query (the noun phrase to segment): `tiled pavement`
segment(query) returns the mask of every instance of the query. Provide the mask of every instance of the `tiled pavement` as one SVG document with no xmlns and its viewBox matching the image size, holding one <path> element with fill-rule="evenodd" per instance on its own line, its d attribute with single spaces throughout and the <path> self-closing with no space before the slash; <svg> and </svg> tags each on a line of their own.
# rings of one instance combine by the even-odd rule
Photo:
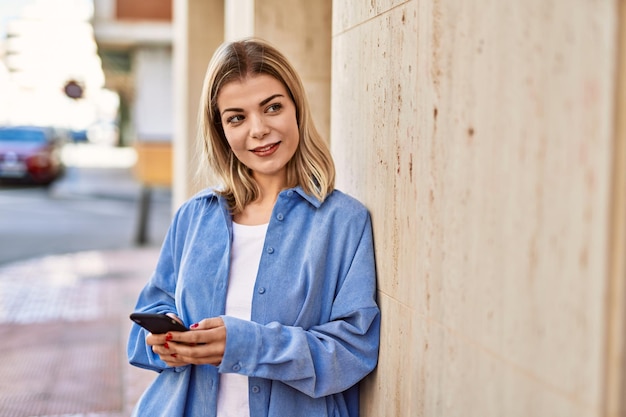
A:
<svg viewBox="0 0 626 417">
<path fill-rule="evenodd" d="M 154 248 L 136 249 L 115 251 L 100 251 L 51 256 L 2 266 L 0 272 L 0 417 L 64 416 L 121 417 L 129 416 L 133 405 L 143 390 L 154 376 L 152 372 L 131 367 L 126 361 L 125 348 L 130 322 L 128 316 L 134 305 L 138 292 L 155 266 L 158 250 Z"/>
</svg>

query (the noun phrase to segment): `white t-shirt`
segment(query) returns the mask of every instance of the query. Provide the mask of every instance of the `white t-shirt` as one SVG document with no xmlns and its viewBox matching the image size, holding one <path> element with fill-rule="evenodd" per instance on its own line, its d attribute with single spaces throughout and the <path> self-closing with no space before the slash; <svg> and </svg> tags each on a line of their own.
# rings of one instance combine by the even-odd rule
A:
<svg viewBox="0 0 626 417">
<path fill-rule="evenodd" d="M 268 224 L 251 226 L 238 224 L 233 222 L 233 239 L 231 251 L 231 266 L 226 300 L 225 315 L 247 320 L 251 320 L 251 307 L 254 287 Z M 248 377 L 232 373 L 220 374 L 220 379 L 217 406 L 217 417 L 249 417 Z"/>
</svg>

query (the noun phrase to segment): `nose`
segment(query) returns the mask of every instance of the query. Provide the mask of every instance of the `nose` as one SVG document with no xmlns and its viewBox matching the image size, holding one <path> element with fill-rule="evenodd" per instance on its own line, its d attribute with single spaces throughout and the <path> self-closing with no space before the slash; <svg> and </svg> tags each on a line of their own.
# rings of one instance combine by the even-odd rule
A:
<svg viewBox="0 0 626 417">
<path fill-rule="evenodd" d="M 250 116 L 250 136 L 255 139 L 261 139 L 270 132 L 269 126 L 268 126 L 262 116 Z"/>
</svg>

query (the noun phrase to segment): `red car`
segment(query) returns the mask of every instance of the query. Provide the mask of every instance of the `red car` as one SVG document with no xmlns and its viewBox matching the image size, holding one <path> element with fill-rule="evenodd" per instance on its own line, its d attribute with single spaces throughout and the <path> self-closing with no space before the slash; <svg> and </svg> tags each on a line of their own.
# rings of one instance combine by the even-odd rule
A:
<svg viewBox="0 0 626 417">
<path fill-rule="evenodd" d="M 55 130 L 51 128 L 31 126 L 7 126 L 0 128 L 0 180 L 22 180 L 45 185 L 50 184 L 64 173 L 64 165 L 61 158 L 61 151 L 63 144 L 62 138 L 57 135 Z"/>
</svg>

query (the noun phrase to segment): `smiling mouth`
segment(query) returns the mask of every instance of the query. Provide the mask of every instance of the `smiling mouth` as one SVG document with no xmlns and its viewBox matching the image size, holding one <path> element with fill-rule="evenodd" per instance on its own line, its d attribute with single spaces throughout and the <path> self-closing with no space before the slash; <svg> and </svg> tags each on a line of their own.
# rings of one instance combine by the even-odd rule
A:
<svg viewBox="0 0 626 417">
<path fill-rule="evenodd" d="M 281 142 L 277 142 L 275 143 L 264 146 L 255 148 L 250 151 L 254 153 L 259 156 L 267 156 L 273 154 L 277 149 Z"/>
</svg>

